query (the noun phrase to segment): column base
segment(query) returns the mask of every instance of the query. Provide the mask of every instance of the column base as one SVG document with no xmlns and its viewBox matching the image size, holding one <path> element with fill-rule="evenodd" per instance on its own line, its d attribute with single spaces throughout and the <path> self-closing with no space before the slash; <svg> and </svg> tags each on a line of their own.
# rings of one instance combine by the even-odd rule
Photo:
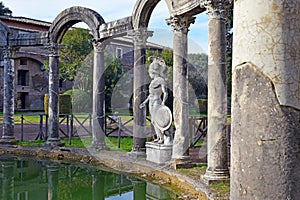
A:
<svg viewBox="0 0 300 200">
<path fill-rule="evenodd" d="M 195 166 L 195 164 L 190 160 L 190 156 L 181 156 L 183 157 L 176 158 L 172 158 L 171 162 L 171 166 L 176 170 L 176 169 L 185 168 L 191 168 Z"/>
<path fill-rule="evenodd" d="M 110 148 L 104 144 L 92 144 L 90 147 L 90 148 L 98 151 L 103 150 L 110 150 Z"/>
<path fill-rule="evenodd" d="M 59 138 L 50 138 L 44 143 L 44 147 L 51 147 L 51 148 L 64 146 L 65 144 L 66 143 L 62 143 Z"/>
<path fill-rule="evenodd" d="M 230 182 L 230 177 L 228 168 L 223 170 L 216 170 L 212 171 L 210 170 L 206 170 L 206 172 L 202 177 L 201 175 L 201 179 L 205 184 L 209 185 L 213 183 L 228 182 Z"/>
<path fill-rule="evenodd" d="M 132 150 L 132 151 L 128 153 L 128 156 L 135 159 L 141 158 L 146 159 L 146 149 L 144 148 L 139 148 L 139 150 Z"/>
<path fill-rule="evenodd" d="M 0 144 L 9 145 L 15 145 L 16 144 L 16 140 L 15 137 L 11 136 L 3 136 L 0 140 Z"/>
</svg>

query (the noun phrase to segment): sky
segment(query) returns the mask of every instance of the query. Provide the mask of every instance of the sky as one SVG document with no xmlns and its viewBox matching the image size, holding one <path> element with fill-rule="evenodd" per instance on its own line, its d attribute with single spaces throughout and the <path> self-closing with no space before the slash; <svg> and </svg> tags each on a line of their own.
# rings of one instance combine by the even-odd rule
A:
<svg viewBox="0 0 300 200">
<path fill-rule="evenodd" d="M 13 16 L 19 16 L 42 20 L 45 21 L 52 22 L 59 13 L 65 9 L 74 6 L 80 6 L 89 8 L 94 10 L 100 14 L 106 22 L 112 21 L 126 17 L 131 16 L 136 0 L 2 0 L 4 6 L 9 8 L 13 12 Z M 166 4 L 163 0 L 158 3 L 151 16 L 148 28 L 154 31 L 153 37 L 149 39 L 149 41 L 158 43 L 165 46 L 172 47 L 172 40 L 173 36 L 171 27 L 166 24 L 165 19 L 170 18 Z M 208 38 L 207 15 L 203 13 L 196 16 L 196 22 L 190 26 L 190 30 L 188 34 L 189 42 L 189 53 L 200 53 L 204 52 L 207 53 L 207 43 Z M 79 24 L 80 27 L 86 27 L 82 24 Z"/>
</svg>

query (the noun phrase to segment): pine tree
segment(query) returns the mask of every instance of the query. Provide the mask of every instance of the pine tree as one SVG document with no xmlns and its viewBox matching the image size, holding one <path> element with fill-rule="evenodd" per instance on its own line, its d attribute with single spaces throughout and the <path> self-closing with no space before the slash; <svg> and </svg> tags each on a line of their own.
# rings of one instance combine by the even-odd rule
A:
<svg viewBox="0 0 300 200">
<path fill-rule="evenodd" d="M 4 6 L 3 2 L 0 2 L 0 15 L 12 16 L 10 15 L 12 15 L 12 11 L 8 8 Z"/>
</svg>

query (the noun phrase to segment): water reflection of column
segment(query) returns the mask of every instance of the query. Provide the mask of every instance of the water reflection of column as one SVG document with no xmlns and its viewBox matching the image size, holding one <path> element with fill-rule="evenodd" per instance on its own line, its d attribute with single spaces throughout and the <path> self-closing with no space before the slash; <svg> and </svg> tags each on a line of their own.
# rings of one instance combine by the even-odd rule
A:
<svg viewBox="0 0 300 200">
<path fill-rule="evenodd" d="M 105 190 L 104 192 L 106 182 L 105 179 L 105 172 L 103 172 L 99 171 L 92 175 L 92 200 L 104 200 L 105 198 Z"/>
<path fill-rule="evenodd" d="M 9 200 L 13 200 L 14 198 L 14 161 L 2 161 L 2 171 L 3 175 L 2 180 L 2 186 L 1 199 Z"/>
<path fill-rule="evenodd" d="M 172 199 L 169 193 L 168 194 L 168 190 L 165 189 L 159 185 L 149 182 L 147 182 L 146 193 L 147 191 L 147 199 L 156 199 L 163 200 Z"/>
<path fill-rule="evenodd" d="M 146 182 L 139 180 L 135 179 L 137 180 L 132 180 L 134 197 L 134 200 L 146 200 Z"/>
<path fill-rule="evenodd" d="M 3 50 L 4 66 L 4 85 L 3 104 L 4 102 L 3 109 L 3 134 L 0 143 L 13 143 L 15 142 L 14 131 L 14 88 L 14 82 L 15 74 L 14 65 L 11 64 L 11 55 L 12 53 L 10 48 L 6 48 Z"/>
<path fill-rule="evenodd" d="M 56 164 L 51 164 L 47 165 L 48 185 L 48 200 L 57 200 L 59 199 L 58 192 L 58 178 L 59 166 Z"/>
</svg>

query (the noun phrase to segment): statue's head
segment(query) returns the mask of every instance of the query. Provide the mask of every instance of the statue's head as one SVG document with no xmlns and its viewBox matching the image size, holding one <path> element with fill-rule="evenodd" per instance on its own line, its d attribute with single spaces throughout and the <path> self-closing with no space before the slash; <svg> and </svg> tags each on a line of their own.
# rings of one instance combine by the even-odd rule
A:
<svg viewBox="0 0 300 200">
<path fill-rule="evenodd" d="M 152 79 L 155 76 L 153 75 L 158 75 L 162 77 L 164 77 L 164 73 L 166 66 L 165 62 L 162 58 L 153 56 L 151 56 L 147 59 L 150 61 L 152 61 L 150 65 L 149 66 L 149 74 Z"/>
</svg>

